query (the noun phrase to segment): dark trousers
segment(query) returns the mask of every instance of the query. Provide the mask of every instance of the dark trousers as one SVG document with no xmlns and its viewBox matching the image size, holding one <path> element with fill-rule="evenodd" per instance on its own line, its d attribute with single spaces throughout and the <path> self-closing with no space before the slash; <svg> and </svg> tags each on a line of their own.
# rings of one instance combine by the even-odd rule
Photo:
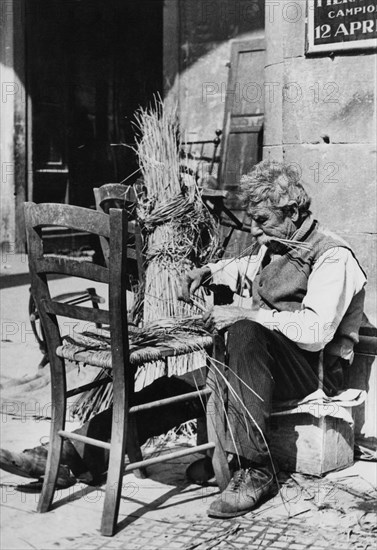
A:
<svg viewBox="0 0 377 550">
<path fill-rule="evenodd" d="M 268 454 L 265 442 L 266 432 L 266 422 L 269 416 L 273 399 L 280 401 L 302 398 L 318 389 L 319 353 L 313 353 L 302 350 L 293 342 L 280 333 L 270 330 L 255 322 L 246 320 L 237 322 L 229 328 L 227 340 L 227 360 L 226 377 L 230 386 L 227 402 L 224 406 L 226 411 L 226 433 L 225 450 L 260 464 L 268 462 Z M 204 408 L 200 400 L 193 400 L 136 414 L 140 445 L 150 437 L 164 433 L 183 422 L 204 415 Z M 161 378 L 135 394 L 134 405 L 192 391 L 204 384 L 204 371 L 195 371 L 179 377 Z M 88 470 L 95 476 L 107 470 L 108 451 L 77 442 L 73 442 L 76 450 L 85 464 L 77 468 L 75 472 Z M 76 433 L 106 441 L 110 440 L 112 412 L 109 408 L 84 424 Z M 324 390 L 330 394 L 337 390 L 338 381 L 325 375 Z"/>
<path fill-rule="evenodd" d="M 235 453 L 258 464 L 267 463 L 269 458 L 265 441 L 267 420 L 271 411 L 272 402 L 302 398 L 318 389 L 319 354 L 302 350 L 293 342 L 277 331 L 273 331 L 256 322 L 246 320 L 237 322 L 229 328 L 227 346 L 227 379 L 232 389 L 228 394 L 226 451 Z M 325 374 L 324 391 L 330 394 L 337 390 L 338 381 Z"/>
</svg>

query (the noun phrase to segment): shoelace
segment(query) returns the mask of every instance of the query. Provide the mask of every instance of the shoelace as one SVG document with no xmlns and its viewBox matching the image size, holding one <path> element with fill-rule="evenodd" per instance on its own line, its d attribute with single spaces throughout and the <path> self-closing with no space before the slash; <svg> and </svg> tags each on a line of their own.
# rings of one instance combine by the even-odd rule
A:
<svg viewBox="0 0 377 550">
<path fill-rule="evenodd" d="M 230 488 L 231 490 L 236 491 L 239 489 L 240 485 L 244 482 L 246 478 L 247 470 L 243 469 L 237 471 L 234 475 L 232 479 L 232 484 Z"/>
<path fill-rule="evenodd" d="M 266 473 L 262 471 L 256 469 L 250 468 L 242 469 L 236 471 L 232 479 L 232 484 L 229 490 L 237 491 L 242 483 L 246 482 L 250 483 L 257 483 L 263 480 L 268 477 Z M 249 480 L 246 478 L 249 477 Z"/>
</svg>

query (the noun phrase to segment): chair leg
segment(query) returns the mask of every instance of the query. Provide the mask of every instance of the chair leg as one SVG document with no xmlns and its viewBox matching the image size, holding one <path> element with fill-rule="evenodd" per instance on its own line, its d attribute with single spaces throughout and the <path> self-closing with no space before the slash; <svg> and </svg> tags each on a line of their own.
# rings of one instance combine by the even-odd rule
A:
<svg viewBox="0 0 377 550">
<path fill-rule="evenodd" d="M 127 438 L 127 452 L 130 462 L 138 462 L 143 460 L 142 452 L 141 452 L 137 430 L 137 427 L 135 415 L 130 415 L 128 419 Z M 143 479 L 148 477 L 147 470 L 145 467 L 134 470 L 134 474 L 139 478 Z"/>
<path fill-rule="evenodd" d="M 51 365 L 52 405 L 53 404 L 48 454 L 46 468 L 42 490 L 38 503 L 37 511 L 41 513 L 47 512 L 50 508 L 53 500 L 59 471 L 61 453 L 63 441 L 58 432 L 64 429 L 65 425 L 66 405 L 65 393 L 66 389 L 64 362 L 55 356 L 52 361 L 56 364 Z"/>
<path fill-rule="evenodd" d="M 226 395 L 226 391 L 225 384 L 222 383 L 221 377 L 217 375 L 213 367 L 209 367 L 207 378 L 207 384 L 212 390 L 207 403 L 207 412 L 206 416 L 207 420 L 208 441 L 214 442 L 215 446 L 212 457 L 212 462 L 216 480 L 221 491 L 224 490 L 228 484 L 231 478 L 226 453 L 223 446 L 225 439 L 225 424 L 226 420 L 224 406 Z M 225 346 L 222 336 L 214 335 L 214 344 L 213 357 L 216 362 L 216 369 L 221 370 L 221 366 L 225 360 Z"/>
<path fill-rule="evenodd" d="M 54 496 L 59 469 L 63 439 L 58 435 L 57 430 L 54 430 L 55 433 L 50 432 L 49 448 L 43 486 L 42 489 L 37 508 L 37 512 L 44 513 L 50 510 Z"/>
<path fill-rule="evenodd" d="M 208 442 L 207 425 L 206 418 L 204 417 L 201 417 L 197 418 L 197 430 L 196 445 L 200 445 L 204 444 Z"/>
<path fill-rule="evenodd" d="M 113 397 L 113 410 L 110 454 L 104 504 L 101 527 L 101 534 L 104 536 L 113 536 L 117 523 L 122 485 L 122 481 L 124 470 L 124 460 L 126 449 L 126 436 L 128 413 L 126 392 L 123 384 L 114 384 Z"/>
</svg>

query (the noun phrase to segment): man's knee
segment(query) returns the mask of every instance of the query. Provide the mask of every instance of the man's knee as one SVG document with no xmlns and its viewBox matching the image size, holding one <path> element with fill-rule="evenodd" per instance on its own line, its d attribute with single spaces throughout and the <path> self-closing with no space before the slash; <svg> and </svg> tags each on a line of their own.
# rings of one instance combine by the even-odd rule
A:
<svg viewBox="0 0 377 550">
<path fill-rule="evenodd" d="M 264 341 L 268 338 L 270 331 L 261 324 L 251 320 L 240 320 L 235 323 L 229 328 L 228 335 L 228 344 L 233 346 L 236 345 L 242 347 L 251 343 L 258 344 Z"/>
</svg>

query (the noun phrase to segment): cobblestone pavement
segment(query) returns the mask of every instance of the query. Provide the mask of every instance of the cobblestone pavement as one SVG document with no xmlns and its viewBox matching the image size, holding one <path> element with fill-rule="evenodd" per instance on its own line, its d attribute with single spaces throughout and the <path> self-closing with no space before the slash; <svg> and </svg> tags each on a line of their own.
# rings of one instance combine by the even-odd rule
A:
<svg viewBox="0 0 377 550">
<path fill-rule="evenodd" d="M 211 548 L 224 549 L 239 549 L 304 550 L 324 550 L 330 548 L 336 550 L 371 550 L 377 547 L 377 536 L 361 530 L 347 533 L 340 535 L 336 529 L 320 529 L 312 528 L 298 519 L 285 520 L 265 519 L 256 519 L 249 515 L 244 518 L 224 521 L 205 519 L 199 519 L 195 522 L 182 520 L 172 523 L 168 521 L 154 521 L 140 518 L 109 540 L 99 536 L 76 538 L 74 545 L 67 540 L 67 547 L 64 540 L 60 540 L 60 546 L 72 550 L 76 549 L 95 550 L 149 550 L 166 549 L 207 550 Z"/>
</svg>

